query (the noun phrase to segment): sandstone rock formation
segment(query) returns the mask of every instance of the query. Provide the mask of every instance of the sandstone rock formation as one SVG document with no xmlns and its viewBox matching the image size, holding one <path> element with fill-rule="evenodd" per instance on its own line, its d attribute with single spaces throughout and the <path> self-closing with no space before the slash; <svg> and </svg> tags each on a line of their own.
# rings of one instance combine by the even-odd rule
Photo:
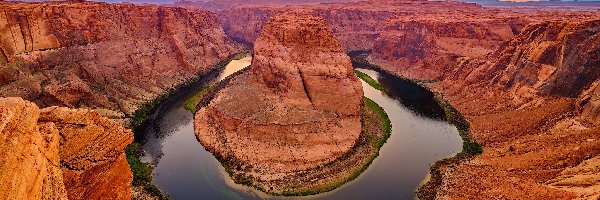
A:
<svg viewBox="0 0 600 200">
<path fill-rule="evenodd" d="M 350 61 L 324 21 L 305 12 L 297 11 L 274 16 L 269 21 L 255 44 L 254 59 L 249 71 L 234 78 L 225 88 L 220 91 L 206 107 L 202 107 L 195 117 L 195 129 L 197 137 L 204 147 L 229 163 L 261 181 L 280 179 L 286 174 L 314 168 L 326 164 L 347 153 L 354 145 L 361 131 L 362 87 L 352 68 Z"/>
<path fill-rule="evenodd" d="M 428 79 L 440 79 L 453 70 L 453 65 L 460 60 L 456 58 L 483 58 L 495 50 L 501 43 L 510 39 L 514 36 L 514 29 L 511 25 L 509 19 L 495 19 L 472 17 L 462 15 L 440 18 L 428 15 L 418 17 L 406 16 L 399 16 L 389 21 L 374 46 L 371 61 L 377 65 L 395 66 L 400 69 L 412 68 L 405 76 L 413 76 Z"/>
<path fill-rule="evenodd" d="M 389 45 L 376 45 L 371 60 L 382 59 L 381 67 L 390 72 L 420 80 L 428 80 L 434 77 L 439 77 L 440 82 L 430 83 L 429 87 L 442 94 L 465 115 L 471 125 L 471 136 L 484 145 L 484 154 L 457 166 L 442 168 L 444 178 L 435 198 L 463 198 L 554 199 L 595 198 L 600 192 L 597 171 L 594 167 L 600 153 L 596 113 L 598 76 L 598 38 L 600 31 L 598 23 L 599 15 L 584 16 L 574 21 L 536 22 L 522 29 L 519 34 L 506 43 L 499 45 L 498 50 L 479 56 L 462 55 L 459 50 L 470 49 L 466 47 L 449 49 L 442 45 L 418 45 L 424 52 L 444 52 L 428 59 L 451 60 L 425 71 L 417 65 L 399 66 L 388 64 L 400 60 L 409 60 L 415 51 L 405 50 L 410 53 L 391 54 L 382 57 Z M 395 32 L 381 34 L 388 37 L 380 37 L 380 43 L 392 42 L 404 35 L 397 33 L 398 28 L 389 28 Z M 446 29 L 451 32 L 443 33 L 457 40 L 468 41 L 470 35 L 459 35 L 461 30 Z M 436 32 L 428 32 L 415 28 L 410 32 L 426 38 Z M 476 45 L 486 44 L 485 36 Z M 434 26 L 427 26 L 430 31 Z"/>
<path fill-rule="evenodd" d="M 109 109 L 130 115 L 141 105 L 167 92 L 176 86 L 214 68 L 217 63 L 233 54 L 239 49 L 225 36 L 214 15 L 207 11 L 191 10 L 182 8 L 151 6 L 138 6 L 127 4 L 49 2 L 32 4 L 26 3 L 0 3 L 0 10 L 4 11 L 0 16 L 0 96 L 17 96 L 33 101 L 42 107 L 51 106 L 61 106 Z"/>
<path fill-rule="evenodd" d="M 494 10 L 486 9 L 476 4 L 450 1 L 444 2 L 416 1 L 407 1 L 395 0 L 389 1 L 372 0 L 368 1 L 362 1 L 342 3 L 315 4 L 303 5 L 276 4 L 266 5 L 257 5 L 249 3 L 242 4 L 228 9 L 215 11 L 216 12 L 227 35 L 237 40 L 250 45 L 253 43 L 261 32 L 263 26 L 269 17 L 280 11 L 303 9 L 312 10 L 318 16 L 324 19 L 332 30 L 334 34 L 340 42 L 345 51 L 364 50 L 371 49 L 388 21 L 396 16 L 403 16 L 407 18 L 414 18 L 423 15 L 427 15 L 433 18 L 437 17 L 431 14 L 443 13 L 448 16 L 458 15 L 463 16 L 461 13 L 473 13 L 478 14 L 483 13 L 487 14 L 497 12 Z"/>
<path fill-rule="evenodd" d="M 0 165 L 1 188 L 0 195 L 9 199 L 98 199 L 102 198 L 115 199 L 131 199 L 131 189 L 132 175 L 125 157 L 124 148 L 133 141 L 133 134 L 115 122 L 89 110 L 79 110 L 60 107 L 51 107 L 40 110 L 35 104 L 18 98 L 0 98 L 0 124 L 1 136 L 0 147 L 2 154 Z"/>
<path fill-rule="evenodd" d="M 14 98 L 2 98 L 0 101 L 0 124 L 1 136 L 0 145 L 2 162 L 0 162 L 0 193 L 4 198 L 11 199 L 66 199 L 66 191 L 63 182 L 63 174 L 60 166 L 59 151 L 59 145 L 60 137 L 57 129 L 53 123 L 44 123 L 38 124 L 37 120 L 40 114 L 39 108 L 33 103 Z"/>
</svg>

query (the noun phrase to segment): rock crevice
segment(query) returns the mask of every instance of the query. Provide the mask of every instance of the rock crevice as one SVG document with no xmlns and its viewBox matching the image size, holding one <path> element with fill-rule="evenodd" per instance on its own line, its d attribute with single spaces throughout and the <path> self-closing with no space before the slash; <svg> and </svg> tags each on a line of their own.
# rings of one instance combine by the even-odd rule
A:
<svg viewBox="0 0 600 200">
<path fill-rule="evenodd" d="M 2 161 L 0 165 L 0 187 L 0 195 L 9 199 L 96 199 L 100 198 L 121 199 L 131 199 L 131 189 L 132 175 L 125 157 L 124 148 L 133 141 L 133 133 L 115 122 L 89 110 L 80 110 L 61 107 L 53 107 L 40 109 L 33 103 L 17 98 L 0 98 L 0 129 L 1 133 L 0 146 Z"/>
</svg>

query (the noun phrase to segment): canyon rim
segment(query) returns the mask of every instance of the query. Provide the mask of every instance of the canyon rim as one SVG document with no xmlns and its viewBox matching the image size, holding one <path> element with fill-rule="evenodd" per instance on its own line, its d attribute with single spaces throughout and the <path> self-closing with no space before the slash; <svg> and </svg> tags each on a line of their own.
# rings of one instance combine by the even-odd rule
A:
<svg viewBox="0 0 600 200">
<path fill-rule="evenodd" d="M 480 2 L 401 0 L 311 0 L 293 1 L 271 0 L 211 0 L 154 4 L 56 1 L 40 2 L 0 2 L 0 199 L 161 199 L 171 195 L 177 199 L 189 193 L 164 186 L 156 173 L 167 173 L 165 165 L 180 166 L 188 163 L 168 163 L 171 153 L 165 144 L 182 134 L 193 145 L 178 147 L 187 151 L 212 154 L 201 160 L 202 166 L 191 165 L 186 173 L 200 171 L 218 178 L 197 179 L 218 196 L 188 196 L 192 198 L 226 198 L 233 194 L 248 198 L 309 195 L 313 198 L 335 199 L 337 194 L 360 197 L 359 191 L 343 190 L 364 182 L 391 159 L 404 162 L 392 146 L 428 146 L 435 141 L 418 140 L 414 134 L 430 131 L 439 139 L 451 134 L 460 139 L 457 150 L 438 151 L 435 157 L 411 151 L 413 157 L 423 156 L 424 167 L 390 169 L 385 173 L 415 172 L 416 181 L 401 189 L 420 199 L 598 199 L 600 195 L 600 88 L 600 2 L 496 2 L 492 7 Z M 252 64 L 220 81 L 214 80 L 243 52 L 247 52 Z M 252 195 L 236 187 L 217 184 L 231 179 L 239 185 L 253 186 Z M 198 98 L 186 106 L 198 111 L 192 114 L 183 107 L 189 95 Z M 165 121 L 179 131 L 161 133 Z M 429 109 L 438 117 L 425 116 L 420 108 Z M 425 123 L 436 124 L 440 129 L 423 128 Z M 386 189 L 388 197 L 401 195 Z M 398 135 L 404 135 L 404 143 L 397 143 Z M 155 140 L 146 140 L 148 134 L 156 134 Z M 384 186 L 372 183 L 366 190 Z M 364 98 L 375 94 L 386 98 Z M 227 173 L 218 177 L 222 166 Z"/>
</svg>

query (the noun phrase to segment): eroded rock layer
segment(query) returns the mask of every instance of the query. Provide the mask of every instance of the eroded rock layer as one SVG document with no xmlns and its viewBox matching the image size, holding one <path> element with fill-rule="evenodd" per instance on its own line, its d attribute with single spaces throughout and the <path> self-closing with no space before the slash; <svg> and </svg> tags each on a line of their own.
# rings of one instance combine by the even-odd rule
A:
<svg viewBox="0 0 600 200">
<path fill-rule="evenodd" d="M 111 109 L 126 114 L 131 114 L 143 104 L 167 92 L 172 88 L 195 77 L 200 73 L 210 71 L 219 62 L 236 52 L 238 48 L 225 36 L 214 15 L 206 11 L 170 7 L 148 6 L 138 6 L 126 4 L 51 2 L 53 3 L 0 3 L 0 86 L 0 96 L 18 96 L 30 100 L 43 107 L 50 106 L 61 106 Z"/>
<path fill-rule="evenodd" d="M 205 148 L 226 160 L 233 161 L 250 175 L 263 181 L 280 179 L 285 174 L 316 168 L 332 161 L 348 152 L 354 145 L 361 132 L 362 87 L 354 73 L 349 59 L 323 20 L 308 13 L 297 11 L 278 15 L 270 19 L 255 45 L 254 52 L 254 59 L 249 71 L 236 77 L 214 97 L 208 106 L 201 108 L 195 117 L 195 130 L 199 140 Z"/>
<path fill-rule="evenodd" d="M 482 7 L 472 3 L 452 2 L 404 1 L 372 1 L 364 1 L 341 3 L 294 5 L 279 4 L 271 5 L 242 5 L 218 11 L 217 14 L 225 31 L 230 37 L 247 44 L 253 44 L 263 29 L 264 25 L 270 17 L 281 11 L 287 11 L 301 9 L 309 10 L 313 11 L 316 16 L 323 18 L 341 44 L 345 51 L 372 49 L 375 41 L 383 29 L 387 21 L 396 15 L 412 16 L 420 15 L 426 12 L 466 12 L 470 10 L 475 11 L 481 10 Z"/>
<path fill-rule="evenodd" d="M 133 133 L 117 123 L 94 112 L 87 110 L 72 109 L 61 107 L 51 107 L 40 110 L 35 104 L 18 98 L 0 98 L 0 126 L 1 134 L 0 147 L 2 154 L 2 163 L 0 161 L 1 195 L 9 199 L 131 199 L 131 189 L 132 175 L 125 156 L 124 148 L 133 141 Z"/>
<path fill-rule="evenodd" d="M 600 193 L 596 165 L 600 151 L 599 144 L 600 129 L 597 125 L 597 91 L 599 67 L 598 59 L 600 26 L 597 15 L 576 20 L 533 23 L 524 28 L 520 33 L 494 51 L 478 56 L 461 55 L 461 50 L 469 50 L 469 46 L 451 49 L 439 42 L 429 43 L 435 45 L 418 45 L 419 49 L 429 52 L 440 52 L 433 58 L 451 61 L 436 65 L 431 65 L 425 70 L 419 65 L 400 66 L 391 64 L 399 60 L 410 60 L 414 54 L 406 53 L 383 55 L 388 49 L 386 42 L 403 41 L 404 35 L 397 32 L 399 26 L 406 33 L 414 33 L 425 38 L 435 34 L 416 27 L 410 28 L 405 21 L 390 23 L 392 33 L 382 33 L 390 37 L 379 37 L 379 43 L 386 45 L 376 45 L 374 52 L 382 52 L 371 55 L 371 61 L 377 61 L 387 71 L 419 80 L 428 80 L 436 76 L 439 81 L 428 85 L 447 99 L 465 115 L 471 125 L 471 135 L 484 146 L 483 154 L 457 166 L 442 167 L 443 180 L 434 197 L 443 199 L 465 198 L 550 199 L 595 199 Z M 480 31 L 474 27 L 472 34 L 462 35 L 464 29 L 447 28 L 445 35 L 466 41 Z M 475 46 L 481 46 L 494 37 L 483 37 Z"/>
</svg>

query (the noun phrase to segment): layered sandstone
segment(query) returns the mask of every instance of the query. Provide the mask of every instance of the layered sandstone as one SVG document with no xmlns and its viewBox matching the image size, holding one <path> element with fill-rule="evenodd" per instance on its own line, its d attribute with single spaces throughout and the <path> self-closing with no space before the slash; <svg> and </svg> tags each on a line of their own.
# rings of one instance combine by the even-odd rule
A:
<svg viewBox="0 0 600 200">
<path fill-rule="evenodd" d="M 272 3 L 269 5 L 256 5 L 249 3 L 244 4 L 217 12 L 224 30 L 230 37 L 235 38 L 239 41 L 250 45 L 252 45 L 261 32 L 264 25 L 270 17 L 279 12 L 301 9 L 313 11 L 316 16 L 323 18 L 341 44 L 345 51 L 362 50 L 371 49 L 379 35 L 385 26 L 388 20 L 397 15 L 414 17 L 428 12 L 433 13 L 445 12 L 449 13 L 458 12 L 474 12 L 482 10 L 482 7 L 472 3 L 452 2 L 405 1 L 372 1 L 364 1 L 340 3 L 292 5 Z"/>
<path fill-rule="evenodd" d="M 0 173 L 2 188 L 0 192 L 2 196 L 11 199 L 97 199 L 101 198 L 120 199 L 131 199 L 131 189 L 132 175 L 125 157 L 124 148 L 133 141 L 133 133 L 115 122 L 89 110 L 79 110 L 60 107 L 51 107 L 40 110 L 35 104 L 18 98 L 0 98 L 0 109 L 2 138 L 0 145 L 3 153 Z"/>
<path fill-rule="evenodd" d="M 477 56 L 461 55 L 459 50 L 469 50 L 468 46 L 449 50 L 444 45 L 419 45 L 421 49 L 432 52 L 444 50 L 445 54 L 433 54 L 434 58 L 417 59 L 408 63 L 430 59 L 453 60 L 424 71 L 416 65 L 400 66 L 385 64 L 404 59 L 409 60 L 414 53 L 391 54 L 387 57 L 376 57 L 384 61 L 381 67 L 391 72 L 419 80 L 427 80 L 439 74 L 439 81 L 427 85 L 440 93 L 463 113 L 470 123 L 472 137 L 484 146 L 483 154 L 459 165 L 442 167 L 443 180 L 434 197 L 444 199 L 464 198 L 551 199 L 596 198 L 600 192 L 596 166 L 600 150 L 598 140 L 600 130 L 596 116 L 598 73 L 599 32 L 598 15 L 591 15 L 572 21 L 541 22 L 528 25 L 517 35 L 495 51 Z M 449 26 L 445 35 L 467 40 L 469 35 L 457 35 L 468 29 L 453 29 Z M 380 37 L 381 43 L 392 42 L 404 34 L 390 33 L 394 37 L 386 38 Z M 379 51 L 381 56 L 389 47 L 377 44 L 373 52 Z M 421 31 L 421 36 L 436 35 L 435 32 Z M 409 33 L 418 33 L 421 29 L 414 27 Z M 482 37 L 480 47 L 487 43 L 486 37 Z"/>
<path fill-rule="evenodd" d="M 260 182 L 281 180 L 285 175 L 322 166 L 349 152 L 356 142 L 361 132 L 362 89 L 359 80 L 354 74 L 350 61 L 333 35 L 322 19 L 303 12 L 291 12 L 271 17 L 254 47 L 254 59 L 249 71 L 236 77 L 223 89 L 219 92 L 207 106 L 201 108 L 195 117 L 195 131 L 199 140 L 205 148 L 222 158 L 238 170 L 255 178 Z"/>
<path fill-rule="evenodd" d="M 140 105 L 165 93 L 174 87 L 214 68 L 217 63 L 231 55 L 238 49 L 224 34 L 213 14 L 206 11 L 190 10 L 182 8 L 84 2 L 80 3 L 53 2 L 49 3 L 0 3 L 0 10 L 4 11 L 0 16 L 0 42 L 1 46 L 0 63 L 0 96 L 18 96 L 33 101 L 41 106 L 57 106 L 99 108 L 105 108 L 131 115 Z"/>
<path fill-rule="evenodd" d="M 570 98 L 580 97 L 578 103 L 584 113 L 583 116 L 596 124 L 598 113 L 597 96 L 595 90 L 600 74 L 600 70 L 596 69 L 600 64 L 600 33 L 600 20 L 589 20 L 578 22 L 547 22 L 529 26 L 524 30 L 524 34 L 520 35 L 509 42 L 505 48 L 499 50 L 499 59 L 492 67 L 489 74 L 495 83 L 507 89 L 511 92 L 521 97 L 525 101 L 537 95 L 548 96 L 558 96 Z"/>
<path fill-rule="evenodd" d="M 510 22 L 515 19 L 476 17 L 471 17 L 464 15 L 440 18 L 429 15 L 419 17 L 405 16 L 399 16 L 389 21 L 375 44 L 371 57 L 371 62 L 379 65 L 396 66 L 398 70 L 411 69 L 403 76 L 410 77 L 417 77 L 427 79 L 441 79 L 453 71 L 453 66 L 461 59 L 484 58 L 499 47 L 501 43 L 510 39 L 514 36 L 515 30 Z"/>
<path fill-rule="evenodd" d="M 0 98 L 0 124 L 1 136 L 0 145 L 2 162 L 0 163 L 0 193 L 4 198 L 11 199 L 66 199 L 67 197 L 65 188 L 63 182 L 63 173 L 60 166 L 59 149 L 60 136 L 57 129 L 53 123 L 38 123 L 40 112 L 39 108 L 33 103 L 14 98 Z"/>
</svg>

